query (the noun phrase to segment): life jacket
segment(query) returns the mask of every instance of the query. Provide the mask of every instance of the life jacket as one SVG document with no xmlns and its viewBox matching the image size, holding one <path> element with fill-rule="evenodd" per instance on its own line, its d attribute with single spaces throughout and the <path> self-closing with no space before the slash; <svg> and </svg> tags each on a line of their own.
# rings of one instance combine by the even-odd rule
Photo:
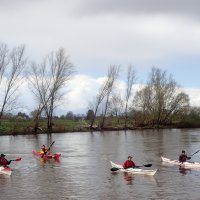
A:
<svg viewBox="0 0 200 200">
<path fill-rule="evenodd" d="M 179 161 L 182 162 L 186 162 L 187 158 L 187 155 L 183 155 L 185 154 L 181 155 L 180 154 Z"/>
<path fill-rule="evenodd" d="M 123 168 L 126 168 L 124 169 L 128 168 L 135 167 L 135 163 L 131 160 L 126 160 L 123 165 Z"/>
<path fill-rule="evenodd" d="M 48 150 L 47 148 L 43 148 L 40 150 L 40 154 L 46 154 Z"/>
<path fill-rule="evenodd" d="M 0 157 L 0 166 L 5 166 L 9 164 L 8 160 L 6 158 L 2 157 Z"/>
</svg>

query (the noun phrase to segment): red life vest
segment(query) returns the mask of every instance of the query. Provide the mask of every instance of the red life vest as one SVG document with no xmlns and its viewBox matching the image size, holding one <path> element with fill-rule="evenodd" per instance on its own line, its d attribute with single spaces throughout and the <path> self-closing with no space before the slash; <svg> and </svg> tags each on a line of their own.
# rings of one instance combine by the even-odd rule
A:
<svg viewBox="0 0 200 200">
<path fill-rule="evenodd" d="M 0 157 L 0 166 L 5 166 L 9 164 L 8 160 L 6 158 L 2 157 Z"/>
<path fill-rule="evenodd" d="M 124 169 L 128 168 L 135 167 L 135 163 L 131 160 L 126 160 L 123 165 L 123 168 L 126 168 Z"/>
<path fill-rule="evenodd" d="M 187 155 L 183 155 L 185 154 L 181 155 L 180 154 L 179 161 L 182 162 L 186 162 L 187 158 Z"/>
</svg>

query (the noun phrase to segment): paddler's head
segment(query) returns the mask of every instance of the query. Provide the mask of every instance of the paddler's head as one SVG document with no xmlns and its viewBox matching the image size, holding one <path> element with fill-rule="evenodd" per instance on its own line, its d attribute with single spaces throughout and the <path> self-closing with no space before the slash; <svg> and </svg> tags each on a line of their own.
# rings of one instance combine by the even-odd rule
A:
<svg viewBox="0 0 200 200">
<path fill-rule="evenodd" d="M 0 157 L 5 157 L 7 155 L 1 154 Z"/>
<path fill-rule="evenodd" d="M 128 158 L 128 160 L 131 160 L 132 158 L 133 157 L 129 155 Z"/>
<path fill-rule="evenodd" d="M 185 150 L 182 150 L 182 154 L 185 154 Z"/>
</svg>

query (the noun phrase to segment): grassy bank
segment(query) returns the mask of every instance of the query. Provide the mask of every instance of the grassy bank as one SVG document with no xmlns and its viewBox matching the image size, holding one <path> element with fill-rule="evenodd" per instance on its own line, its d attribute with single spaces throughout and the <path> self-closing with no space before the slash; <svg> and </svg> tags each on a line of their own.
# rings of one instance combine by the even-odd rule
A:
<svg viewBox="0 0 200 200">
<path fill-rule="evenodd" d="M 8 135 L 29 134 L 35 134 L 33 131 L 33 126 L 34 124 L 32 119 L 23 120 L 9 119 L 5 119 L 7 120 L 2 120 L 0 126 L 0 135 Z M 90 131 L 89 122 L 85 120 L 76 120 L 58 119 L 54 119 L 53 124 L 53 133 L 75 132 L 81 132 Z M 128 129 L 153 129 L 174 128 L 200 128 L 200 122 L 189 120 L 191 121 L 187 120 L 185 121 L 179 122 L 164 126 L 163 125 L 151 126 L 134 126 L 130 124 L 129 123 Z M 96 122 L 93 130 L 122 130 L 124 129 L 124 122 L 121 118 L 121 120 L 117 120 L 114 118 L 110 118 L 112 119 L 107 119 L 105 126 L 101 129 L 99 127 L 100 122 L 97 120 Z M 38 130 L 38 133 L 46 133 L 46 126 L 47 122 L 45 119 L 41 119 L 39 124 L 40 130 Z"/>
<path fill-rule="evenodd" d="M 32 120 L 31 119 L 23 120 L 18 120 L 11 119 L 7 120 L 3 120 L 1 123 L 0 128 L 0 135 L 8 135 L 27 134 L 33 134 L 33 126 L 34 124 Z M 58 120 L 54 120 L 53 132 L 69 132 L 80 131 L 80 130 L 84 131 L 84 127 L 82 127 L 80 122 L 78 121 L 68 120 L 56 119 Z M 45 133 L 46 131 L 46 126 L 47 122 L 45 119 L 40 121 L 39 126 L 41 130 L 38 130 L 38 133 Z"/>
</svg>

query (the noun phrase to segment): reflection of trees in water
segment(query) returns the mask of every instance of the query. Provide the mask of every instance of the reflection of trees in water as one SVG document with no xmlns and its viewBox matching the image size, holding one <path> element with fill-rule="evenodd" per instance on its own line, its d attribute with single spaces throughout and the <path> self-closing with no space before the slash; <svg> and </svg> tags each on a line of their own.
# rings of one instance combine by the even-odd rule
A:
<svg viewBox="0 0 200 200">
<path fill-rule="evenodd" d="M 182 134 L 180 136 L 180 145 L 184 146 L 182 147 L 186 147 L 190 146 L 188 147 L 192 146 L 189 144 L 194 143 L 196 143 L 198 145 L 199 141 L 200 143 L 199 134 L 200 133 L 199 129 L 195 129 L 195 132 L 194 129 L 188 129 L 190 130 L 184 129 L 182 129 L 181 132 Z M 189 154 L 195 153 L 191 151 L 195 151 L 198 150 L 199 147 L 197 146 L 197 149 L 193 150 L 189 149 L 186 149 Z"/>
<path fill-rule="evenodd" d="M 163 155 L 171 156 L 172 155 L 177 159 L 182 149 L 186 149 L 188 153 L 188 154 L 193 153 L 192 151 L 187 148 L 191 146 L 191 139 L 194 141 L 196 138 L 196 136 L 189 134 L 187 134 L 191 132 L 189 130 L 175 129 L 163 129 L 159 130 L 144 130 L 140 131 L 142 138 L 142 143 L 144 151 L 149 159 L 154 159 L 155 155 L 156 156 L 155 160 L 159 159 L 156 157 L 159 157 Z"/>
</svg>

